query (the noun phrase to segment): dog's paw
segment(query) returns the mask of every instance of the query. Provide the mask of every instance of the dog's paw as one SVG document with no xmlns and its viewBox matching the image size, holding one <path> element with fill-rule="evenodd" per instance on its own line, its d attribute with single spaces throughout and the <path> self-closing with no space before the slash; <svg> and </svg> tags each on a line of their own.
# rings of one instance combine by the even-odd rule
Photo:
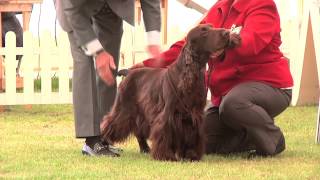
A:
<svg viewBox="0 0 320 180">
<path fill-rule="evenodd" d="M 146 148 L 140 149 L 140 153 L 143 153 L 148 154 L 150 152 L 150 148 L 148 147 Z"/>
<path fill-rule="evenodd" d="M 196 151 L 192 150 L 188 150 L 185 155 L 184 159 L 194 162 L 192 161 L 200 161 L 201 157 L 201 155 L 199 155 Z"/>
</svg>

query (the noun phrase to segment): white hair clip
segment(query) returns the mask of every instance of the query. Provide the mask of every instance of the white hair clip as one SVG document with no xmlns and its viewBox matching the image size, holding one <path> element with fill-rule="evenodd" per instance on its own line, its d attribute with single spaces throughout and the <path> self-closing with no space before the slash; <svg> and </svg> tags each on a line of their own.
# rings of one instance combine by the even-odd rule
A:
<svg viewBox="0 0 320 180">
<path fill-rule="evenodd" d="M 235 27 L 237 26 L 234 24 L 233 24 L 230 29 L 230 31 L 231 33 L 240 34 L 241 28 L 242 30 L 242 26 Z"/>
</svg>

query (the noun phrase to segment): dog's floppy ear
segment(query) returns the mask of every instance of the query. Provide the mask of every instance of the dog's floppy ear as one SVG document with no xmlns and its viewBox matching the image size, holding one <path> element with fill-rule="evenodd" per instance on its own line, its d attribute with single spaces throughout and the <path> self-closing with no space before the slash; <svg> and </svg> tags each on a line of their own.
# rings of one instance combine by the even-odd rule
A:
<svg viewBox="0 0 320 180">
<path fill-rule="evenodd" d="M 194 50 L 192 51 L 200 52 L 204 50 L 205 50 L 205 42 L 209 33 L 209 32 L 212 27 L 212 25 L 208 24 L 201 24 L 197 26 L 190 31 L 189 32 L 187 36 L 187 41 L 189 45 L 190 43 L 190 49 Z"/>
<path fill-rule="evenodd" d="M 203 37 L 207 35 L 210 28 L 212 28 L 212 25 L 210 24 L 201 24 L 197 26 L 190 30 L 188 34 L 187 35 L 187 39 L 189 42 L 193 42 L 197 41 L 200 37 Z"/>
<path fill-rule="evenodd" d="M 193 61 L 191 48 L 189 44 L 187 44 L 184 48 L 183 52 L 184 50 L 183 56 L 185 57 L 183 57 L 185 61 L 185 64 L 188 65 L 192 63 Z"/>
</svg>

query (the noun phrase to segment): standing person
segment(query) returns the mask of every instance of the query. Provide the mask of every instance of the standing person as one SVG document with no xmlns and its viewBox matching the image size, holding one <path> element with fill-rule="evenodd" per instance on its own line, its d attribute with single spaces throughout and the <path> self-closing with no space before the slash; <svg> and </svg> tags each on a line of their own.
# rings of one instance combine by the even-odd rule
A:
<svg viewBox="0 0 320 180">
<path fill-rule="evenodd" d="M 204 18 L 201 23 L 208 23 L 216 27 L 231 29 L 235 27 L 243 27 L 239 34 L 231 31 L 230 36 L 233 40 L 230 42 L 237 42 L 235 47 L 213 54 L 214 57 L 209 61 L 208 79 L 207 84 L 211 92 L 211 97 L 212 107 L 207 110 L 205 121 L 205 130 L 207 142 L 206 149 L 206 153 L 219 153 L 226 154 L 251 150 L 253 155 L 266 156 L 280 154 L 285 148 L 285 138 L 280 128 L 275 125 L 274 118 L 286 109 L 290 105 L 293 82 L 289 68 L 288 61 L 283 55 L 279 48 L 281 44 L 280 27 L 280 19 L 274 0 L 220 0 L 212 7 Z M 146 60 L 142 63 L 134 65 L 133 68 L 146 66 L 153 67 L 165 67 L 171 64 L 178 56 L 185 42 L 183 39 L 173 44 L 169 50 L 160 54 L 161 62 L 153 58 Z"/>
<path fill-rule="evenodd" d="M 23 45 L 23 29 L 17 17 L 15 12 L 4 12 L 0 15 L 2 15 L 2 20 L 1 18 L 2 24 L 2 47 L 5 47 L 5 36 L 7 32 L 12 31 L 16 34 L 16 46 L 18 47 L 22 47 Z M 21 62 L 22 56 L 23 55 L 17 55 L 16 58 L 17 61 L 18 59 L 18 64 L 16 70 L 16 74 L 19 75 L 19 70 Z"/>
<path fill-rule="evenodd" d="M 76 138 L 85 138 L 85 143 L 82 150 L 83 154 L 95 156 L 97 155 L 118 156 L 120 155 L 111 149 L 110 146 L 102 142 L 100 138 L 100 122 L 105 114 L 109 111 L 114 101 L 116 93 L 116 87 L 115 76 L 119 61 L 120 44 L 123 31 L 123 20 L 133 25 L 134 23 L 134 8 L 135 0 L 56 0 L 55 2 L 58 18 L 61 26 L 68 34 L 74 63 L 73 66 L 73 98 Z M 148 50 L 152 56 L 157 56 L 160 52 L 160 29 L 161 23 L 160 4 L 159 0 L 141 0 L 141 4 L 148 40 Z"/>
</svg>

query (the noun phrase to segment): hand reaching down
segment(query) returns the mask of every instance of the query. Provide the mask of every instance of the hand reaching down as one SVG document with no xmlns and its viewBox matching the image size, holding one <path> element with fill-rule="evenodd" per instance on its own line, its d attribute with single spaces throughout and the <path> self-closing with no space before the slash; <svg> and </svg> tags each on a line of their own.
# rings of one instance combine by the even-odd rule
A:
<svg viewBox="0 0 320 180">
<path fill-rule="evenodd" d="M 109 53 L 105 51 L 100 51 L 95 58 L 96 67 L 98 74 L 100 77 L 106 84 L 110 86 L 114 85 L 115 81 L 115 77 L 113 75 L 113 70 L 117 69 L 116 68 L 113 57 Z"/>
<path fill-rule="evenodd" d="M 147 48 L 148 53 L 149 53 L 152 58 L 157 58 L 155 59 L 159 58 L 161 51 L 161 49 L 159 45 L 148 45 Z"/>
</svg>

